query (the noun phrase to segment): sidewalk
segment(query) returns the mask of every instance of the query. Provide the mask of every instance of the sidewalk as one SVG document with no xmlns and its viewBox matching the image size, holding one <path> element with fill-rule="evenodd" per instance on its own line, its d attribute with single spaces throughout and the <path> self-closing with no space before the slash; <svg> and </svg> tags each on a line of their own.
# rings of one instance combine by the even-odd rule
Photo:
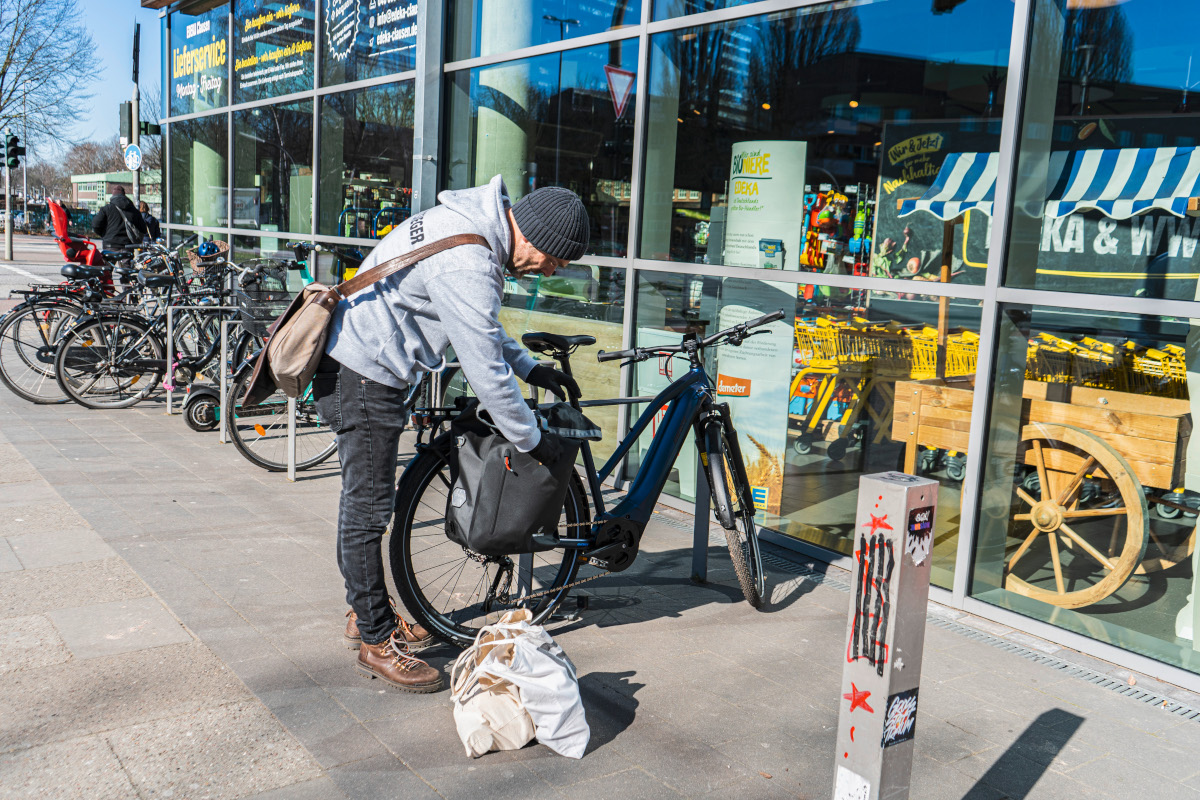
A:
<svg viewBox="0 0 1200 800">
<path fill-rule="evenodd" d="M 404 695 L 357 676 L 341 639 L 345 607 L 333 550 L 338 479 L 335 463 L 306 474 L 294 484 L 252 466 L 212 434 L 195 434 L 153 402 L 123 411 L 95 412 L 72 406 L 31 406 L 4 392 L 0 401 L 0 731 L 0 795 L 7 797 L 515 798 L 830 797 L 847 608 L 846 573 L 769 548 L 770 605 L 760 614 L 741 601 L 724 547 L 712 540 L 709 585 L 690 584 L 690 518 L 666 510 L 650 524 L 635 568 L 590 584 L 591 606 L 580 623 L 551 630 L 579 668 L 593 742 L 581 762 L 564 759 L 539 746 L 468 761 L 455 734 L 448 694 Z M 1180 704 L 1200 710 L 1200 698 L 1137 676 L 1153 705 L 1103 687 L 1127 687 L 1128 673 L 988 623 L 934 607 L 927 633 L 912 798 L 1200 798 L 1200 722 L 1170 711 Z M 444 646 L 432 650 L 431 662 L 443 668 L 455 653 Z"/>
</svg>

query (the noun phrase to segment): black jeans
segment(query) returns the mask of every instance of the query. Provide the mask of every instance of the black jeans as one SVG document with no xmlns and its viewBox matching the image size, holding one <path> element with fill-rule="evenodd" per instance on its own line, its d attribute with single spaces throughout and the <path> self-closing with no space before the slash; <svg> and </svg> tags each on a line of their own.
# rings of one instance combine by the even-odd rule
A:
<svg viewBox="0 0 1200 800">
<path fill-rule="evenodd" d="M 338 521 L 338 564 L 345 581 L 348 603 L 356 613 L 363 642 L 374 645 L 387 640 L 396 627 L 395 615 L 390 606 L 383 565 L 382 538 L 394 510 L 398 445 L 406 421 L 404 401 L 408 391 L 373 382 L 325 355 L 313 380 L 313 396 L 320 417 L 336 433 L 342 476 Z"/>
</svg>

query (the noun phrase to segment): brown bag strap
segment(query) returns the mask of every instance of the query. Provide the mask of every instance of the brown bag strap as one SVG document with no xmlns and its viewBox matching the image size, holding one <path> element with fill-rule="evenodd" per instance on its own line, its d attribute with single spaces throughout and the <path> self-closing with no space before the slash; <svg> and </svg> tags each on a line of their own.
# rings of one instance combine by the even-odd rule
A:
<svg viewBox="0 0 1200 800">
<path fill-rule="evenodd" d="M 483 236 L 476 234 L 457 234 L 431 243 L 377 265 L 334 287 L 333 291 L 343 299 L 395 273 L 437 253 L 454 247 L 471 244 L 479 245 L 491 250 L 490 245 Z"/>
</svg>

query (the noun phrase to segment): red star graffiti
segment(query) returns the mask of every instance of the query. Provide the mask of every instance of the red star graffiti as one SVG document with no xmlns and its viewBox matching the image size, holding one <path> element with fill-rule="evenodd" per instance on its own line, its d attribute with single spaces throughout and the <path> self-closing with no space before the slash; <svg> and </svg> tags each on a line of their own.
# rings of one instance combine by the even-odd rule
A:
<svg viewBox="0 0 1200 800">
<path fill-rule="evenodd" d="M 869 713 L 874 713 L 872 708 L 867 701 L 872 693 L 868 691 L 860 691 L 852 681 L 852 689 L 851 693 L 844 694 L 843 698 L 850 701 L 850 711 L 852 712 L 858 708 L 861 707 Z"/>
<path fill-rule="evenodd" d="M 880 528 L 889 531 L 894 530 L 892 526 L 886 522 L 888 514 L 884 514 L 881 518 L 873 514 L 870 514 L 871 520 L 863 527 L 869 527 L 871 535 L 877 534 Z"/>
</svg>

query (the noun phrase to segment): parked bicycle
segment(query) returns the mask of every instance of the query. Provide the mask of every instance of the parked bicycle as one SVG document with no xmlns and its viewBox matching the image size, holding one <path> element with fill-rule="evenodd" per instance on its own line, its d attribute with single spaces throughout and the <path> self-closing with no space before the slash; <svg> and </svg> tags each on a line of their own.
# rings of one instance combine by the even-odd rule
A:
<svg viewBox="0 0 1200 800">
<path fill-rule="evenodd" d="M 526 555 L 483 556 L 450 541 L 444 532 L 451 485 L 450 463 L 454 443 L 449 431 L 420 446 L 399 480 L 389 554 L 392 573 L 399 596 L 417 621 L 441 640 L 466 647 L 482 627 L 514 607 L 529 607 L 537 624 L 549 617 L 574 587 L 605 574 L 627 570 L 636 560 L 642 535 L 677 458 L 691 431 L 705 471 L 717 517 L 723 527 L 740 588 L 751 606 L 760 608 L 766 588 L 750 486 L 728 405 L 717 401 L 713 383 L 703 368 L 703 353 L 711 347 L 740 346 L 746 338 L 770 332 L 756 329 L 783 317 L 778 311 L 701 339 L 690 333 L 680 343 L 597 354 L 598 361 L 624 360 L 626 365 L 655 357 L 687 357 L 689 370 L 655 397 L 603 467 L 597 471 L 587 441 L 581 448 L 583 470 L 572 474 L 556 537 L 534 536 L 537 545 L 554 548 Z M 626 496 L 611 509 L 606 508 L 601 486 L 665 405 L 665 411 Z M 527 332 L 521 340 L 529 348 L 557 360 L 565 374 L 571 375 L 570 356 L 578 347 L 595 344 L 593 336 Z M 446 423 L 463 410 L 446 407 L 434 410 Z M 576 408 L 624 401 L 593 401 L 581 404 L 575 400 Z"/>
</svg>

